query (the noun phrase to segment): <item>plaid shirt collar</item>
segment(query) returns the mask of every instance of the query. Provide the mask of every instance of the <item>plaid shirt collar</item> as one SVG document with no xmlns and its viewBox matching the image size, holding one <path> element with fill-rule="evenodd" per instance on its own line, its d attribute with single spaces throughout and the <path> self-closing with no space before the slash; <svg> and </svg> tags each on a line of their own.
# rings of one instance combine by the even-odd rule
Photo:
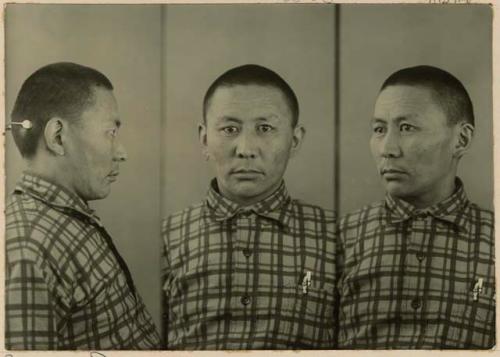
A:
<svg viewBox="0 0 500 357">
<path fill-rule="evenodd" d="M 76 212 L 85 216 L 91 219 L 101 226 L 102 225 L 98 216 L 95 215 L 95 211 L 89 207 L 85 201 L 67 189 L 62 186 L 50 181 L 49 180 L 29 171 L 25 171 L 16 185 L 15 192 L 25 193 L 57 209 L 64 211 L 73 213 Z"/>
<path fill-rule="evenodd" d="M 277 190 L 272 194 L 261 201 L 249 206 L 242 206 L 222 196 L 219 192 L 217 185 L 216 179 L 213 179 L 207 194 L 207 198 L 205 203 L 204 214 L 205 218 L 220 221 L 225 221 L 232 218 L 239 213 L 252 212 L 260 216 L 275 220 L 281 223 L 284 227 L 288 227 L 289 222 L 292 217 L 286 209 L 291 200 L 283 180 Z"/>
<path fill-rule="evenodd" d="M 455 182 L 456 188 L 455 192 L 448 198 L 430 207 L 419 209 L 407 202 L 387 194 L 385 198 L 385 209 L 381 213 L 381 222 L 387 222 L 390 224 L 394 224 L 402 222 L 412 218 L 430 215 L 437 219 L 451 223 L 461 230 L 468 231 L 470 226 L 468 215 L 462 213 L 469 203 L 462 181 L 457 177 Z"/>
</svg>

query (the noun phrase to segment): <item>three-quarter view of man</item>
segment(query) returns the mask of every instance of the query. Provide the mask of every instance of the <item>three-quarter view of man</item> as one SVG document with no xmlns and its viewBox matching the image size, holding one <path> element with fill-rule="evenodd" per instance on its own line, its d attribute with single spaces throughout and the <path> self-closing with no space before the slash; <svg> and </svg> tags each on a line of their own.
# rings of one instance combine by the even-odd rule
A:
<svg viewBox="0 0 500 357">
<path fill-rule="evenodd" d="M 343 217 L 339 223 L 339 235 L 343 250 L 343 277 L 340 283 L 339 344 L 341 348 L 358 349 L 490 349 L 495 343 L 494 214 L 468 200 L 464 183 L 456 174 L 460 161 L 471 145 L 475 128 L 475 122 L 472 103 L 465 88 L 457 78 L 444 70 L 430 66 L 418 66 L 399 70 L 392 74 L 383 84 L 375 104 L 370 145 L 375 163 L 386 192 L 385 200 L 364 207 Z"/>
</svg>

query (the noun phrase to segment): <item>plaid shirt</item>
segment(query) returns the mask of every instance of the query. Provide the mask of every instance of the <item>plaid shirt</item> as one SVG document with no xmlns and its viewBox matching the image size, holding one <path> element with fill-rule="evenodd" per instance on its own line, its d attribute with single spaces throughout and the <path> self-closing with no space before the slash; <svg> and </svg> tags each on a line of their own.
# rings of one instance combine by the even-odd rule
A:
<svg viewBox="0 0 500 357">
<path fill-rule="evenodd" d="M 426 209 L 417 209 L 405 202 L 387 195 L 385 202 L 374 204 L 343 217 L 340 223 L 340 236 L 344 249 L 344 273 L 341 285 L 340 327 L 339 342 L 341 348 L 398 349 L 492 348 L 495 341 L 494 237 L 493 214 L 469 202 L 461 182 L 457 179 L 457 190 L 452 196 L 438 204 Z"/>
<path fill-rule="evenodd" d="M 152 321 L 140 297 L 136 293 L 128 269 L 98 219 L 84 201 L 63 188 L 32 174 L 24 173 L 13 194 L 7 203 L 6 214 L 6 347 L 10 349 L 34 349 L 38 350 L 57 349 L 151 349 L 159 347 L 159 338 Z"/>
<path fill-rule="evenodd" d="M 335 265 L 334 213 L 296 200 L 291 200 L 283 183 L 271 196 L 252 206 L 240 207 L 217 193 L 214 180 L 205 202 L 190 207 L 165 219 L 162 230 L 165 246 L 164 253 L 165 328 L 168 349 L 268 349 L 307 348 L 328 349 L 334 345 Z"/>
</svg>

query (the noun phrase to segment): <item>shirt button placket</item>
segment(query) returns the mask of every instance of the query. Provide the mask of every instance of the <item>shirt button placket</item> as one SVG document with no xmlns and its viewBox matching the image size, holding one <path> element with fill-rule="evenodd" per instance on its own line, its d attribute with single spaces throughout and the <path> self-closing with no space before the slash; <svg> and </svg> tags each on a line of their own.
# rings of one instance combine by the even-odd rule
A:
<svg viewBox="0 0 500 357">
<path fill-rule="evenodd" d="M 253 243 L 253 241 L 250 230 L 250 227 L 252 227 L 252 222 L 251 218 L 252 212 L 250 211 L 241 211 L 239 220 L 243 223 L 245 228 L 240 230 L 240 246 L 247 248 L 242 248 L 241 251 L 244 257 L 246 258 L 244 264 L 248 264 L 248 260 L 252 254 L 252 252 L 250 248 L 247 247 L 251 246 Z"/>
<path fill-rule="evenodd" d="M 253 246 L 253 239 L 251 230 L 252 224 L 252 211 L 240 211 L 238 218 L 239 228 L 238 226 L 239 234 L 239 240 L 238 244 L 240 248 L 237 253 L 241 255 L 236 259 L 241 265 L 242 271 L 248 271 L 252 251 L 249 247 Z M 252 279 L 252 274 L 241 276 L 240 283 L 246 287 L 240 299 L 241 306 L 244 307 L 251 305 L 251 297 L 248 293 Z"/>
<path fill-rule="evenodd" d="M 232 281 L 237 284 L 243 284 L 246 280 L 245 276 L 242 272 L 246 270 L 247 266 L 246 261 L 240 256 L 241 248 L 242 246 L 246 246 L 248 239 L 248 218 L 241 211 L 236 217 L 235 224 L 237 241 L 232 252 L 233 260 L 233 268 Z"/>
<path fill-rule="evenodd" d="M 424 223 L 420 218 L 414 217 L 410 222 L 407 233 L 408 241 L 407 239 L 408 245 L 407 250 L 409 254 L 406 255 L 405 264 L 405 272 L 411 275 L 418 276 L 424 256 L 423 252 L 421 251 L 422 241 L 424 237 L 423 233 Z M 404 288 L 409 292 L 413 292 L 417 297 L 420 293 L 418 278 L 409 278 L 404 280 Z M 409 309 L 417 311 L 420 308 L 422 303 L 420 299 L 416 298 L 408 300 Z"/>
</svg>

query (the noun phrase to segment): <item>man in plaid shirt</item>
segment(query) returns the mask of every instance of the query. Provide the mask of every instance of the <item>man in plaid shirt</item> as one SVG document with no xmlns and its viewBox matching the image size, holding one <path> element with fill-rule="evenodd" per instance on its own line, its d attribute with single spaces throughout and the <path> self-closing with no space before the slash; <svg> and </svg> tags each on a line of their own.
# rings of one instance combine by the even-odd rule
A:
<svg viewBox="0 0 500 357">
<path fill-rule="evenodd" d="M 456 176 L 459 160 L 470 147 L 474 129 L 474 118 L 471 100 L 461 82 L 446 71 L 430 66 L 418 66 L 394 72 L 383 84 L 376 103 L 372 123 L 371 149 L 386 191 L 386 200 L 367 206 L 342 218 L 339 227 L 343 250 L 343 276 L 340 283 L 339 343 L 341 348 L 370 349 L 482 349 L 491 348 L 495 343 L 494 234 L 493 213 L 468 201 L 462 182 Z"/>
<path fill-rule="evenodd" d="M 283 177 L 289 158 L 298 152 L 305 130 L 298 122 L 298 103 L 295 95 L 287 83 L 273 71 L 257 65 L 245 65 L 228 70 L 209 87 L 204 99 L 204 121 L 198 129 L 206 157 L 215 164 L 216 178 L 212 181 L 205 200 L 167 218 L 162 227 L 164 243 L 164 334 L 167 349 L 326 349 L 334 347 L 335 267 L 334 216 L 332 212 L 290 198 Z"/>
<path fill-rule="evenodd" d="M 116 137 L 120 123 L 112 84 L 104 75 L 94 69 L 71 63 L 55 63 L 41 68 L 31 75 L 22 86 L 13 109 L 11 127 L 15 142 L 28 166 L 9 199 L 6 208 L 6 273 L 5 342 L 8 349 L 56 350 L 61 349 L 154 349 L 159 347 L 159 338 L 152 320 L 135 288 L 128 268 L 99 219 L 89 207 L 87 201 L 105 198 L 118 175 L 119 163 L 126 160 L 126 152 Z"/>
</svg>

